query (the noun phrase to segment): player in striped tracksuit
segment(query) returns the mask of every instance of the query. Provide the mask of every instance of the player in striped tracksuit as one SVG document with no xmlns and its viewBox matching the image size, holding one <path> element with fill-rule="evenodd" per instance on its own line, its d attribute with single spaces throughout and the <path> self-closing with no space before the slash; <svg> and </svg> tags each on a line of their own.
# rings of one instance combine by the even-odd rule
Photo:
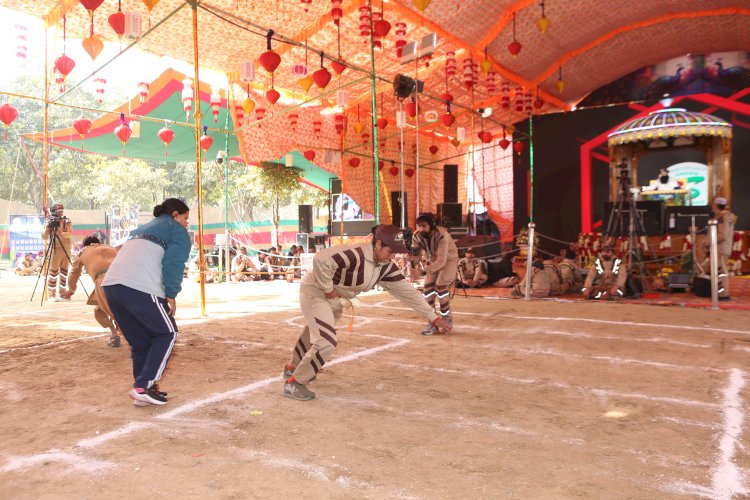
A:
<svg viewBox="0 0 750 500">
<path fill-rule="evenodd" d="M 429 320 L 434 327 L 450 331 L 450 324 L 437 314 L 408 282 L 397 266 L 391 260 L 395 253 L 406 253 L 408 249 L 405 244 L 403 232 L 393 225 L 378 225 L 373 228 L 373 239 L 356 245 L 337 245 L 316 253 L 313 262 L 313 271 L 305 274 L 300 287 L 300 305 L 307 324 L 295 344 L 290 361 L 285 368 L 283 395 L 298 400 L 311 400 L 316 395 L 306 387 L 331 357 L 337 346 L 336 321 L 341 317 L 344 304 L 359 293 L 373 289 L 378 284 Z"/>
<path fill-rule="evenodd" d="M 440 313 L 448 322 L 452 324 L 450 305 L 450 287 L 457 278 L 458 260 L 458 251 L 455 243 L 451 235 L 445 228 L 438 226 L 433 215 L 429 213 L 422 213 L 417 219 L 418 230 L 414 236 L 413 246 L 422 250 L 426 253 L 429 259 L 425 274 L 423 294 L 428 303 L 434 307 L 436 298 L 438 299 Z M 428 325 L 421 333 L 425 335 L 432 335 L 438 331 L 433 325 Z"/>
<path fill-rule="evenodd" d="M 189 208 L 182 200 L 170 198 L 154 208 L 154 219 L 132 231 L 129 238 L 121 248 L 106 273 L 102 286 L 113 314 L 131 348 L 134 380 L 133 388 L 129 394 L 136 406 L 151 404 L 160 405 L 167 404 L 166 393 L 160 391 L 156 384 L 166 367 L 177 336 L 177 326 L 173 317 L 176 310 L 176 295 L 180 292 L 185 262 L 189 257 L 191 242 L 187 231 Z"/>
</svg>

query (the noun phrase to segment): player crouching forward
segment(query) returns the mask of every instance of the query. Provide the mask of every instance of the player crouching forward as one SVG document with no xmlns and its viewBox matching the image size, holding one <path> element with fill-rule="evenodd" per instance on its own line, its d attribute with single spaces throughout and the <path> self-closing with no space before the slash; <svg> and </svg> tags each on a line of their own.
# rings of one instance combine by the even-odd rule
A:
<svg viewBox="0 0 750 500">
<path fill-rule="evenodd" d="M 286 365 L 283 375 L 284 380 L 283 395 L 298 400 L 312 400 L 316 394 L 306 387 L 333 354 L 337 345 L 336 321 L 341 317 L 344 304 L 358 294 L 370 290 L 379 285 L 426 318 L 437 328 L 449 332 L 451 327 L 449 322 L 438 316 L 419 293 L 410 285 L 396 265 L 391 260 L 396 253 L 407 253 L 403 231 L 392 225 L 379 225 L 374 227 L 372 240 L 354 245 L 337 245 L 318 252 L 313 259 L 313 271 L 304 274 L 300 288 L 300 306 L 305 319 L 306 325 L 293 348 L 290 362 Z"/>
</svg>

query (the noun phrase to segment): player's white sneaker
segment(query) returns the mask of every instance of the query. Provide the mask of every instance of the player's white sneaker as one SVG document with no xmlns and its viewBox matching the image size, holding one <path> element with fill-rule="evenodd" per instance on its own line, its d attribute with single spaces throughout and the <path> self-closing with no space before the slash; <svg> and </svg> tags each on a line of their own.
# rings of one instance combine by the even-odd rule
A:
<svg viewBox="0 0 750 500">
<path fill-rule="evenodd" d="M 287 397 L 297 400 L 304 401 L 311 400 L 315 398 L 315 393 L 306 388 L 306 386 L 295 381 L 293 382 L 284 384 L 283 392 L 282 394 Z"/>
</svg>

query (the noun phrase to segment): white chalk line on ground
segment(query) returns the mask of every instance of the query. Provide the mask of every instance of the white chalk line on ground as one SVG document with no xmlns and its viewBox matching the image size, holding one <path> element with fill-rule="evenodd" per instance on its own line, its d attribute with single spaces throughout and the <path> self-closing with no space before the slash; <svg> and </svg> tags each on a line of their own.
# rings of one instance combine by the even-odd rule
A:
<svg viewBox="0 0 750 500">
<path fill-rule="evenodd" d="M 719 441 L 719 452 L 712 476 L 712 487 L 714 498 L 723 499 L 730 499 L 737 495 L 744 495 L 748 493 L 744 478 L 734 461 L 736 448 L 741 445 L 740 440 L 743 429 L 744 413 L 740 393 L 746 383 L 744 371 L 734 368 L 730 372 L 728 384 L 722 391 L 723 419 L 723 431 Z"/>
<path fill-rule="evenodd" d="M 71 305 L 63 306 L 61 303 L 61 307 L 56 309 L 55 311 L 25 311 L 18 313 L 10 313 L 0 314 L 0 318 L 7 318 L 22 317 L 27 318 L 31 316 L 44 316 L 53 315 L 59 317 L 61 311 L 68 311 L 89 308 L 92 306 L 84 305 Z"/>
<path fill-rule="evenodd" d="M 559 382 L 543 382 L 534 378 L 515 377 L 493 374 L 492 378 L 506 381 L 518 384 L 543 386 L 570 389 L 588 393 L 601 397 L 616 397 L 630 399 L 639 399 L 685 406 L 700 407 L 711 409 L 715 409 L 719 408 L 719 404 L 693 400 L 649 395 L 637 393 L 630 393 L 605 389 L 580 386 Z M 444 368 L 427 367 L 409 364 L 393 362 L 388 362 L 389 365 L 401 368 L 435 372 L 457 374 L 472 377 L 488 377 L 487 371 L 471 370 L 460 370 Z"/>
<path fill-rule="evenodd" d="M 190 402 L 166 412 L 153 417 L 154 420 L 173 420 L 174 418 L 211 404 L 236 398 L 274 383 L 281 383 L 280 374 L 240 387 L 221 393 L 216 393 L 206 398 Z M 143 421 L 135 421 L 126 424 L 109 432 L 90 438 L 81 440 L 76 444 L 76 448 L 93 449 L 108 442 L 125 436 L 133 432 L 155 425 L 154 423 Z M 41 461 L 65 460 L 69 461 L 73 460 L 69 456 L 82 460 L 77 455 L 70 453 L 62 453 L 57 450 L 50 451 L 25 457 L 15 457 L 0 470 L 4 472 L 9 463 L 13 467 L 7 470 L 16 470 L 35 465 Z M 390 343 L 359 351 L 333 359 L 326 366 L 331 366 L 356 360 L 389 349 L 395 349 L 411 342 L 407 339 L 398 339 Z"/>
<path fill-rule="evenodd" d="M 82 337 L 76 337 L 78 338 L 50 342 L 41 344 L 37 344 L 30 346 L 19 347 L 0 350 L 0 354 L 17 351 L 29 350 L 36 349 L 58 345 L 87 340 L 108 336 L 111 334 L 99 334 L 97 335 L 88 336 Z"/>
<path fill-rule="evenodd" d="M 604 320 L 591 318 L 569 317 L 524 316 L 518 315 L 493 313 L 491 314 L 485 313 L 455 312 L 452 314 L 459 314 L 471 316 L 518 319 L 538 321 L 544 320 L 555 321 L 576 321 L 618 325 L 664 328 L 671 328 L 683 330 L 691 330 L 713 332 L 733 333 L 745 335 L 750 335 L 750 331 L 742 330 L 726 329 L 714 327 L 702 327 L 682 325 L 650 323 L 641 322 L 621 321 Z M 361 304 L 361 306 L 386 308 L 390 309 L 407 310 L 411 311 L 412 309 L 405 307 L 391 306 L 386 304 L 400 302 L 397 300 L 388 300 L 370 304 Z"/>
<path fill-rule="evenodd" d="M 1 472 L 11 472 L 42 465 L 49 462 L 61 462 L 79 471 L 91 473 L 96 472 L 115 467 L 114 463 L 94 459 L 86 457 L 82 457 L 78 454 L 52 449 L 47 452 L 24 457 L 6 457 L 6 462 L 0 469 Z"/>
</svg>

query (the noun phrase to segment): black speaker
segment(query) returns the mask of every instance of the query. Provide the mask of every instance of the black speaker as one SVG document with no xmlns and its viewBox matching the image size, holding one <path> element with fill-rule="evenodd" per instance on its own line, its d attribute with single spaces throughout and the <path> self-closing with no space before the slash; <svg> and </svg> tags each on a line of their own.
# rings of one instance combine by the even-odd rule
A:
<svg viewBox="0 0 750 500">
<path fill-rule="evenodd" d="M 341 194 L 342 192 L 342 183 L 341 179 L 331 179 L 331 189 L 330 193 L 333 194 Z"/>
<path fill-rule="evenodd" d="M 639 212 L 644 225 L 646 235 L 651 236 L 663 235 L 663 201 L 660 200 L 636 201 L 636 208 Z M 628 204 L 623 205 L 622 229 L 617 227 L 617 222 L 613 223 L 611 232 L 611 236 L 624 236 L 628 234 L 630 212 Z M 605 210 L 602 230 L 605 231 L 608 227 L 610 217 L 612 214 L 613 202 L 607 202 L 603 205 Z"/>
<path fill-rule="evenodd" d="M 299 213 L 299 224 L 298 233 L 309 233 L 313 232 L 313 209 L 312 205 L 298 205 Z"/>
<path fill-rule="evenodd" d="M 397 227 L 401 227 L 401 191 L 391 191 L 391 200 L 392 216 L 391 223 Z M 404 199 L 405 213 L 405 225 L 408 225 L 409 221 L 408 206 L 408 201 L 407 194 L 409 193 L 403 192 Z"/>
<path fill-rule="evenodd" d="M 462 203 L 442 203 L 438 205 L 438 225 L 445 227 L 459 227 L 463 226 L 463 222 Z"/>
<path fill-rule="evenodd" d="M 458 203 L 458 165 L 454 164 L 446 164 L 444 167 L 444 200 L 443 198 L 444 203 Z"/>
</svg>

